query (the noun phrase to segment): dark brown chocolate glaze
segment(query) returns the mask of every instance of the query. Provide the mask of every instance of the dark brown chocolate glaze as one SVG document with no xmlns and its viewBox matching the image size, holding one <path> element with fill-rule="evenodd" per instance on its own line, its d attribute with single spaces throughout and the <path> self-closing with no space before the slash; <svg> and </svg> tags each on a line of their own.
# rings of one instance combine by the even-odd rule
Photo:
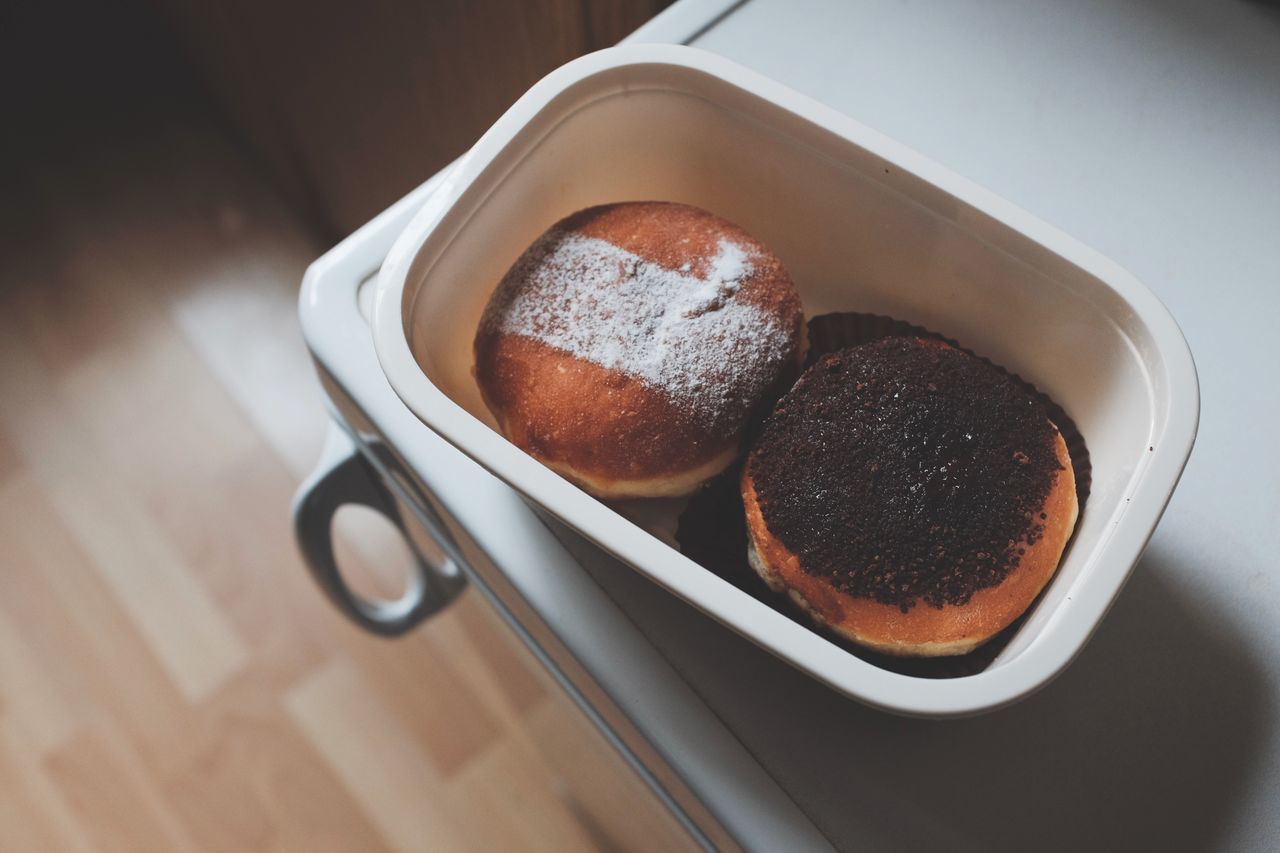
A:
<svg viewBox="0 0 1280 853">
<path fill-rule="evenodd" d="M 1059 429 L 1067 445 L 1075 480 L 1079 511 L 1082 515 L 1091 487 L 1091 461 L 1086 443 L 1074 421 L 1061 406 L 1031 383 L 949 338 L 922 327 L 883 315 L 855 312 L 832 312 L 812 317 L 807 323 L 809 346 L 805 364 L 806 368 L 828 353 L 887 337 L 910 336 L 940 340 L 975 357 L 1008 375 L 1044 406 L 1049 418 Z"/>
<path fill-rule="evenodd" d="M 865 649 L 822 627 L 815 625 L 806 613 L 786 596 L 773 592 L 746 562 L 747 534 L 739 482 L 741 467 L 736 465 L 695 493 L 679 519 L 676 537 L 682 552 L 696 563 L 797 622 L 813 628 L 851 654 L 881 668 L 917 678 L 959 678 L 983 672 L 1013 638 L 1035 608 L 1035 603 L 1008 627 L 967 655 L 935 658 L 905 658 L 884 655 Z M 953 340 L 916 325 L 881 315 L 853 312 L 836 312 L 814 316 L 808 321 L 809 357 L 806 367 L 829 352 L 891 336 L 909 335 L 937 339 L 974 354 Z M 1007 374 L 1041 402 L 1067 442 L 1077 486 L 1079 511 L 1083 517 L 1090 484 L 1091 468 L 1088 449 L 1073 420 L 1051 398 L 1015 374 Z"/>
<path fill-rule="evenodd" d="M 1057 433 L 1042 405 L 1003 372 L 951 346 L 918 338 L 888 338 L 822 356 L 802 377 L 769 416 L 747 464 L 768 530 L 799 558 L 801 569 L 850 595 L 900 607 L 904 612 L 921 601 L 932 607 L 966 603 L 976 591 L 999 585 L 1018 565 L 1026 544 L 1034 544 L 1043 529 L 1041 509 L 1061 470 L 1055 447 Z"/>
</svg>

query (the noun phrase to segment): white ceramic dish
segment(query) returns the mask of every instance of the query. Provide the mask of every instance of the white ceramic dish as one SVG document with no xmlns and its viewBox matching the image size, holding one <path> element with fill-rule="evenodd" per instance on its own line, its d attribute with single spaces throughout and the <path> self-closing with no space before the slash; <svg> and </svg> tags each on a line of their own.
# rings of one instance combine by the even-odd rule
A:
<svg viewBox="0 0 1280 853">
<path fill-rule="evenodd" d="M 377 353 L 392 387 L 423 422 L 536 503 L 650 578 L 773 653 L 854 699 L 898 713 L 938 717 L 972 714 L 1009 704 L 1046 684 L 1077 655 L 1129 576 L 1166 506 L 1192 448 L 1200 409 L 1192 356 L 1174 320 L 1148 289 L 1112 262 L 991 194 L 843 115 L 714 55 L 681 46 L 644 45 L 614 48 L 573 61 L 539 82 L 488 131 L 401 235 L 379 274 L 373 321 Z M 931 680 L 897 674 L 867 663 L 693 563 L 656 537 L 536 462 L 497 433 L 472 378 L 472 338 L 484 302 L 504 271 L 535 237 L 558 218 L 591 204 L 630 199 L 664 199 L 695 203 L 740 224 L 780 254 L 800 288 L 808 315 L 842 309 L 887 314 L 946 334 L 1046 390 L 1074 418 L 1091 450 L 1092 493 L 1064 563 L 1029 619 L 986 671 L 963 678 Z"/>
</svg>

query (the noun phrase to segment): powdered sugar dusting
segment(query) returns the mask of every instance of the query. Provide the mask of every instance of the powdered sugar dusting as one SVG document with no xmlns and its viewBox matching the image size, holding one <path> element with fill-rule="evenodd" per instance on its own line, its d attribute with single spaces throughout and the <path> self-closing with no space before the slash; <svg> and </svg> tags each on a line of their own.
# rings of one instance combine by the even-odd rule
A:
<svg viewBox="0 0 1280 853">
<path fill-rule="evenodd" d="M 715 255 L 701 263 L 706 275 L 696 275 L 693 263 L 672 271 L 603 240 L 554 228 L 537 241 L 505 276 L 486 311 L 483 323 L 492 332 L 528 337 L 604 367 L 631 375 L 665 392 L 672 400 L 714 427 L 743 413 L 773 379 L 791 344 L 790 330 L 762 309 L 737 298 L 740 287 L 753 273 L 751 253 L 733 240 L 720 239 Z"/>
</svg>

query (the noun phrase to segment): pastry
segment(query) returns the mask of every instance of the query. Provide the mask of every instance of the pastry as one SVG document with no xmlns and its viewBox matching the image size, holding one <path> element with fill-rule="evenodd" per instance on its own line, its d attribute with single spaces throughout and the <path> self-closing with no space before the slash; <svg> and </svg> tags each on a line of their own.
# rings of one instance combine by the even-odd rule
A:
<svg viewBox="0 0 1280 853">
<path fill-rule="evenodd" d="M 774 591 L 785 592 L 821 624 L 857 644 L 884 653 L 903 656 L 959 655 L 969 652 L 1009 625 L 1028 608 L 1054 573 L 1077 518 L 1077 497 L 1070 457 L 1062 435 L 1027 388 L 996 367 L 932 338 L 888 338 L 827 354 L 809 368 L 771 413 L 747 458 L 740 482 L 749 536 L 748 560 Z"/>
<path fill-rule="evenodd" d="M 797 375 L 804 353 L 804 326 L 799 295 L 780 260 L 742 229 L 704 210 L 673 202 L 639 202 L 604 205 L 577 212 L 549 228 L 512 266 L 489 299 L 474 342 L 476 381 L 503 434 L 523 450 L 587 491 L 602 498 L 656 497 L 685 495 L 728 466 L 741 452 L 744 434 Z"/>
</svg>

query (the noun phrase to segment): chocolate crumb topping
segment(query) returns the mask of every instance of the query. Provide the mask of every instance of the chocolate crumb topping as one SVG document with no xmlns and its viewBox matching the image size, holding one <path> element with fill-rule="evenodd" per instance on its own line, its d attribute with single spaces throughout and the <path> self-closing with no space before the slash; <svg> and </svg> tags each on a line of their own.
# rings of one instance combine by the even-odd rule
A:
<svg viewBox="0 0 1280 853">
<path fill-rule="evenodd" d="M 934 340 L 889 338 L 831 353 L 818 360 L 775 408 L 747 462 L 763 517 L 771 533 L 799 558 L 806 573 L 825 578 L 843 592 L 909 610 L 918 600 L 934 607 L 967 602 L 976 591 L 998 585 L 1016 568 L 1027 546 L 1044 533 L 1042 507 L 1061 469 L 1055 450 L 1056 431 L 1041 403 L 1003 372 L 966 353 Z"/>
</svg>

